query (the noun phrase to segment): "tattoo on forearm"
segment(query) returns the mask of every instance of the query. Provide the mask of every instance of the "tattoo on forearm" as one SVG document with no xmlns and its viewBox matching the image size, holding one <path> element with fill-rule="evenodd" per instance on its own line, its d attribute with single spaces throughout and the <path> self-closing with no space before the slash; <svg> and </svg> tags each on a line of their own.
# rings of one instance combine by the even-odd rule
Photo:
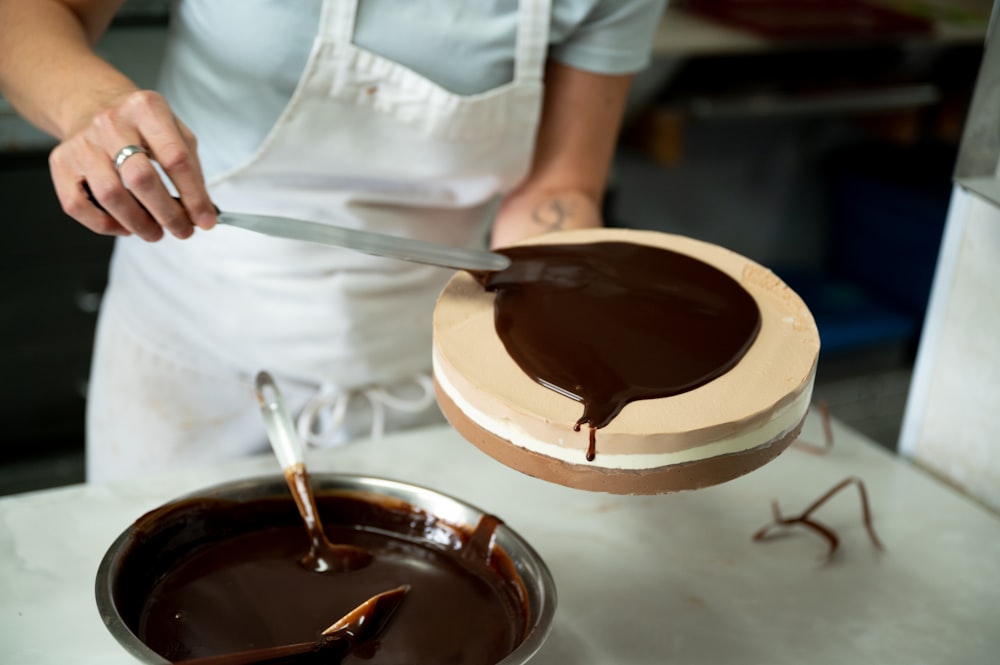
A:
<svg viewBox="0 0 1000 665">
<path fill-rule="evenodd" d="M 557 198 L 546 202 L 536 207 L 532 212 L 532 218 L 535 223 L 547 231 L 556 231 L 564 228 L 567 218 L 573 214 L 573 206 L 565 201 Z"/>
</svg>

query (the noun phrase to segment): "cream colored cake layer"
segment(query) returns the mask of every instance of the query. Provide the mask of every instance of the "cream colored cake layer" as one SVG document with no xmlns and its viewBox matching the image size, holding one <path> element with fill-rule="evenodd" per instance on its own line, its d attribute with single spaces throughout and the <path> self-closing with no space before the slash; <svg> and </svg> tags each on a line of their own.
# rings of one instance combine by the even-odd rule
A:
<svg viewBox="0 0 1000 665">
<path fill-rule="evenodd" d="M 782 438 L 799 425 L 810 406 L 811 389 L 802 391 L 794 401 L 776 412 L 768 422 L 713 442 L 673 452 L 656 453 L 618 454 L 602 437 L 603 430 L 598 430 L 598 457 L 592 462 L 586 462 L 580 443 L 581 438 L 585 449 L 590 433 L 585 429 L 580 432 L 570 431 L 572 441 L 563 433 L 553 433 L 551 438 L 540 439 L 526 431 L 522 419 L 498 418 L 484 412 L 463 397 L 449 379 L 448 370 L 441 364 L 439 353 L 434 353 L 434 370 L 439 386 L 474 423 L 516 446 L 572 464 L 590 464 L 610 469 L 633 470 L 649 469 L 707 459 L 713 457 L 750 450 L 773 440 Z"/>
<path fill-rule="evenodd" d="M 698 459 L 763 443 L 765 432 L 774 438 L 795 425 L 808 407 L 820 342 L 813 318 L 800 298 L 769 270 L 724 248 L 681 236 L 648 231 L 613 229 L 597 229 L 547 234 L 531 241 L 541 243 L 625 241 L 661 247 L 699 258 L 733 277 L 753 296 L 761 312 L 760 332 L 742 360 L 726 374 L 692 391 L 665 398 L 632 402 L 606 427 L 597 431 L 597 465 L 622 464 L 625 457 L 638 456 L 627 468 L 648 468 L 647 464 L 637 460 Z M 572 427 L 582 414 L 581 404 L 535 382 L 510 358 L 494 330 L 493 296 L 466 274 L 458 273 L 443 291 L 435 311 L 434 357 L 436 378 L 450 397 L 481 426 L 496 433 L 500 427 L 518 440 L 516 445 L 545 445 L 544 455 L 580 461 L 588 444 L 588 431 L 574 432 Z"/>
</svg>

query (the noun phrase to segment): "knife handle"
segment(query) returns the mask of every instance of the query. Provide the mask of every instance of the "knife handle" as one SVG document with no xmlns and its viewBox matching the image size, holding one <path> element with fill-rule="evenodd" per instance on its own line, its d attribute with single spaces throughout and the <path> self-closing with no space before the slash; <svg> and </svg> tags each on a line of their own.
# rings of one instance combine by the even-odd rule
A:
<svg viewBox="0 0 1000 665">
<path fill-rule="evenodd" d="M 91 189 L 88 182 L 84 181 L 82 184 L 85 192 L 90 203 L 104 213 L 109 214 L 107 210 L 98 202 Z M 148 214 L 151 214 L 145 206 L 137 199 L 135 199 L 136 203 Z M 221 210 L 212 202 L 212 206 L 216 214 L 221 214 Z M 180 197 L 172 196 L 172 197 L 178 204 L 182 204 Z"/>
</svg>

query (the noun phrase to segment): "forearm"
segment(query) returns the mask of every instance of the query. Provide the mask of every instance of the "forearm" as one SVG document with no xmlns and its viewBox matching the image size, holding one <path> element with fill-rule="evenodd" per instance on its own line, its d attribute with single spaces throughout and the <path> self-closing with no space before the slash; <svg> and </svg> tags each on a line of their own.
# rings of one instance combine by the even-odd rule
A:
<svg viewBox="0 0 1000 665">
<path fill-rule="evenodd" d="M 106 27 L 122 0 L 101 0 L 97 2 L 78 3 L 79 7 L 57 0 L 0 0 L 0 92 L 24 118 L 61 140 L 75 132 L 111 100 L 120 98 L 137 89 L 130 80 L 95 54 L 92 47 Z"/>
<path fill-rule="evenodd" d="M 609 76 L 585 72 L 551 61 L 546 71 L 546 93 L 531 171 L 521 185 L 504 200 L 494 224 L 491 241 L 494 247 L 501 247 L 534 235 L 561 230 L 598 227 L 602 225 L 601 207 L 631 77 L 627 75 Z"/>
</svg>

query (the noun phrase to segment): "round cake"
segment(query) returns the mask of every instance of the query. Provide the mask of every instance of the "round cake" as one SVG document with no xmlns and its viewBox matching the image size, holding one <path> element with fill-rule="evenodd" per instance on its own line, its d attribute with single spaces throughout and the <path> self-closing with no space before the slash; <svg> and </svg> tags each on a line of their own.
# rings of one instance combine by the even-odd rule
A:
<svg viewBox="0 0 1000 665">
<path fill-rule="evenodd" d="M 772 460 L 797 437 L 809 408 L 820 342 L 815 322 L 803 301 L 768 269 L 723 247 L 677 235 L 625 229 L 592 229 L 547 234 L 502 251 L 511 255 L 516 276 L 457 273 L 443 290 L 434 311 L 434 378 L 438 401 L 449 422 L 468 440 L 499 461 L 526 474 L 575 488 L 621 494 L 651 494 L 705 487 L 741 476 Z M 545 299 L 531 298 L 549 286 Z M 597 265 L 601 278 L 588 276 Z"/>
</svg>

